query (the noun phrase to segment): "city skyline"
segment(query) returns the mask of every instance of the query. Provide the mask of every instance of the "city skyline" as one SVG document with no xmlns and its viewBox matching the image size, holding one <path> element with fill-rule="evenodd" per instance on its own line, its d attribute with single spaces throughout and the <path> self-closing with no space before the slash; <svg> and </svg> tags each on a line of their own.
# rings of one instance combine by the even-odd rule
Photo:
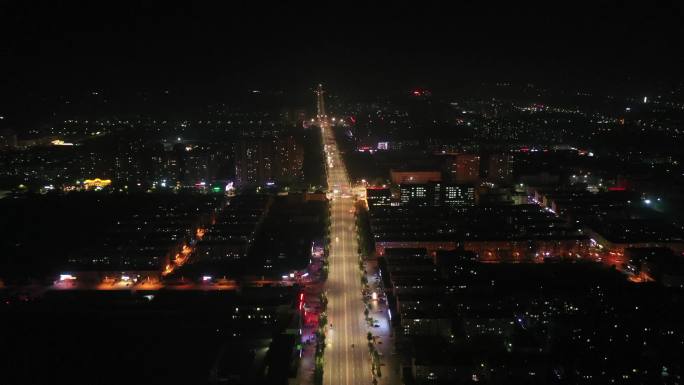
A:
<svg viewBox="0 0 684 385">
<path fill-rule="evenodd" d="M 0 3 L 0 55 L 5 81 L 0 91 L 0 337 L 5 354 L 0 364 L 0 384 L 51 384 L 67 378 L 72 384 L 404 385 L 499 384 L 679 384 L 684 373 L 684 316 L 675 310 L 684 300 L 684 101 L 682 4 L 605 2 L 581 4 L 516 3 L 402 4 L 169 4 L 147 0 L 127 3 L 9 2 Z"/>
</svg>

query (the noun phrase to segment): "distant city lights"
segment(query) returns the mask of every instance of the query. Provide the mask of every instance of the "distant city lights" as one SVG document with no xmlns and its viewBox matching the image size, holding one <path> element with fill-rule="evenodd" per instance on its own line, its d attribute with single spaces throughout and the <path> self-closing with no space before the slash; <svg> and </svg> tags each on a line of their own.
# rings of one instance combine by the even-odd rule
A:
<svg viewBox="0 0 684 385">
<path fill-rule="evenodd" d="M 65 142 L 64 140 L 57 139 L 52 141 L 51 140 L 51 144 L 55 146 L 74 146 L 74 143 Z"/>
</svg>

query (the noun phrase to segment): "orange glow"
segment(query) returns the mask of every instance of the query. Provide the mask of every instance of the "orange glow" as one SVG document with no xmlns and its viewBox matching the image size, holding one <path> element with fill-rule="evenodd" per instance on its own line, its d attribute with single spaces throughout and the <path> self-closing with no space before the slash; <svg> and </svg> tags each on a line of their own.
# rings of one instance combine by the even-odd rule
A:
<svg viewBox="0 0 684 385">
<path fill-rule="evenodd" d="M 166 266 L 162 273 L 162 276 L 167 276 L 177 269 L 179 267 L 185 264 L 194 250 L 194 248 L 186 244 L 182 246 L 182 247 L 180 252 L 176 254 L 173 260 L 168 264 Z M 200 227 L 196 229 L 196 238 L 200 240 L 202 239 L 206 232 L 206 230 Z"/>
<path fill-rule="evenodd" d="M 162 271 L 162 276 L 166 276 L 173 272 L 175 268 L 175 267 L 172 263 L 168 263 L 170 264 L 167 264 L 163 272 Z"/>
<path fill-rule="evenodd" d="M 177 268 L 185 264 L 188 260 L 194 249 L 188 245 L 183 245 L 181 251 L 175 255 L 174 259 L 168 264 L 166 266 L 163 272 L 162 271 L 162 276 L 166 276 L 170 274 Z"/>
<path fill-rule="evenodd" d="M 633 275 L 628 277 L 629 282 L 638 283 L 653 282 L 654 280 L 650 275 L 642 271 L 638 274 L 640 275 Z"/>
</svg>

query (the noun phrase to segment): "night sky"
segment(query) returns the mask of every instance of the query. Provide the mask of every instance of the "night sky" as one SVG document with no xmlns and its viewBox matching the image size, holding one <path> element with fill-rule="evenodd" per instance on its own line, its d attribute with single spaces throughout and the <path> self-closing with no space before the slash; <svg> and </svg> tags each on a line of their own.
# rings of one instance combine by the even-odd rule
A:
<svg viewBox="0 0 684 385">
<path fill-rule="evenodd" d="M 682 4 L 674 1 L 659 6 L 619 2 L 585 3 L 567 2 L 551 6 L 549 2 L 503 6 L 497 2 L 467 3 L 456 8 L 434 5 L 410 6 L 394 2 L 372 7 L 362 3 L 339 2 L 326 6 L 316 3 L 295 6 L 260 4 L 249 7 L 233 2 L 178 6 L 163 2 L 55 2 L 17 1 L 0 4 L 2 43 L 0 47 L 5 75 L 4 97 L 26 90 L 54 91 L 146 87 L 180 87 L 211 93 L 230 86 L 299 88 L 321 80 L 332 86 L 362 92 L 422 85 L 446 89 L 468 83 L 487 81 L 541 82 L 551 85 L 585 85 L 594 87 L 677 79 L 682 65 Z"/>
</svg>

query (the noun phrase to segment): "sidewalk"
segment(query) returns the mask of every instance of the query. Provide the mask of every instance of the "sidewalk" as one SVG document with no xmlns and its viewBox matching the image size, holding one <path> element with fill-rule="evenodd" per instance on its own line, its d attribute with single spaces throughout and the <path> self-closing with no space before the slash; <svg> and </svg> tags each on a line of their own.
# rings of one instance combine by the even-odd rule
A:
<svg viewBox="0 0 684 385">
<path fill-rule="evenodd" d="M 306 326 L 302 328 L 302 343 L 303 349 L 300 364 L 298 370 L 297 376 L 294 380 L 293 384 L 306 385 L 312 385 L 313 381 L 315 344 L 315 335 L 314 337 L 315 328 L 311 326 Z M 311 343 L 306 343 L 303 341 L 311 341 Z"/>
<path fill-rule="evenodd" d="M 301 343 L 303 348 L 300 362 L 296 378 L 290 381 L 291 384 L 307 385 L 313 385 L 313 377 L 315 362 L 315 335 L 317 324 L 304 324 L 302 328 Z M 323 283 L 319 282 L 311 282 L 304 288 L 306 308 L 317 314 L 320 309 L 320 302 L 319 297 L 323 290 Z"/>
<path fill-rule="evenodd" d="M 396 385 L 401 384 L 400 373 L 401 366 L 399 356 L 395 354 L 395 341 L 393 332 L 387 309 L 387 305 L 384 301 L 384 296 L 382 293 L 381 282 L 377 277 L 377 262 L 373 260 L 366 263 L 366 269 L 368 282 L 371 292 L 375 291 L 378 295 L 378 300 L 370 300 L 370 311 L 369 316 L 373 318 L 379 327 L 368 327 L 368 329 L 375 337 L 377 351 L 380 353 L 381 371 L 382 376 L 378 380 L 378 384 L 389 385 Z"/>
</svg>

